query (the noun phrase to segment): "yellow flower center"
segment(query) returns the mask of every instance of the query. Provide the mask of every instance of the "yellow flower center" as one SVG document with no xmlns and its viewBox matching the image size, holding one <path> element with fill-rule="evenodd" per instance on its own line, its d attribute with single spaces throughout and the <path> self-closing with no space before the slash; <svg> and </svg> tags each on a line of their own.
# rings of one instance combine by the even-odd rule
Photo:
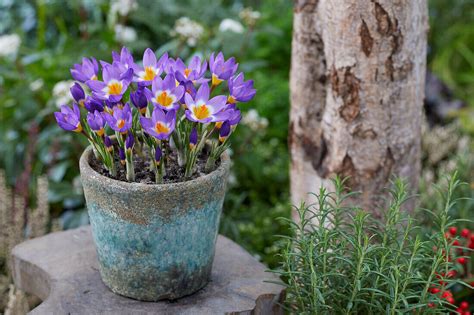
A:
<svg viewBox="0 0 474 315">
<path fill-rule="evenodd" d="M 104 133 L 104 128 L 102 128 L 98 130 L 97 129 L 96 133 L 98 136 L 102 136 Z"/>
<path fill-rule="evenodd" d="M 228 103 L 232 104 L 236 103 L 236 99 L 232 96 L 229 96 L 227 100 Z"/>
<path fill-rule="evenodd" d="M 195 117 L 199 120 L 202 120 L 207 118 L 210 117 L 210 112 L 208 106 L 205 104 L 203 104 L 199 106 L 195 106 L 193 109 L 193 113 Z"/>
<path fill-rule="evenodd" d="M 224 80 L 222 80 L 217 77 L 217 76 L 218 75 L 212 74 L 212 84 L 213 86 L 217 86 Z"/>
<path fill-rule="evenodd" d="M 173 102 L 173 98 L 165 91 L 162 91 L 156 98 L 156 102 L 161 105 L 165 107 L 166 107 L 170 106 Z"/>
<path fill-rule="evenodd" d="M 156 74 L 154 68 L 152 67 L 145 67 L 145 72 L 143 76 L 143 80 L 146 81 L 151 81 L 155 78 Z"/>
<path fill-rule="evenodd" d="M 98 80 L 97 76 L 95 74 L 89 79 L 92 80 Z"/>
<path fill-rule="evenodd" d="M 125 125 L 125 121 L 122 119 L 121 119 L 117 121 L 117 127 L 120 129 L 124 127 Z"/>
<path fill-rule="evenodd" d="M 185 68 L 184 72 L 186 79 L 188 77 L 191 71 L 189 68 Z"/>
<path fill-rule="evenodd" d="M 80 121 L 76 126 L 76 130 L 75 128 L 73 131 L 78 133 L 82 132 L 83 129 L 81 123 L 80 125 Z"/>
<path fill-rule="evenodd" d="M 155 131 L 159 134 L 163 133 L 167 133 L 169 132 L 169 128 L 167 126 L 160 122 L 157 122 L 155 125 Z"/>
<path fill-rule="evenodd" d="M 120 95 L 122 91 L 123 86 L 121 82 L 115 81 L 111 81 L 108 85 L 108 94 L 111 95 Z"/>
</svg>

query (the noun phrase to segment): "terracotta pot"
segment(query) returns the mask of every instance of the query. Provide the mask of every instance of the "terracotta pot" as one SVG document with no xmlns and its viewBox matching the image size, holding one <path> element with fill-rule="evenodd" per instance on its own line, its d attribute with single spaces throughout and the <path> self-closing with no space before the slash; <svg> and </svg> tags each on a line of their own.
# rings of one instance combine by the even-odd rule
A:
<svg viewBox="0 0 474 315">
<path fill-rule="evenodd" d="M 210 278 L 220 217 L 225 194 L 230 165 L 230 159 L 226 153 L 222 154 L 220 166 L 210 174 L 185 182 L 156 185 L 123 182 L 106 177 L 93 170 L 89 163 L 94 154 L 89 146 L 83 153 L 80 160 L 80 172 L 97 252 L 102 280 L 113 292 L 139 300 L 154 301 L 165 299 L 176 299 L 193 293 L 205 286 Z"/>
</svg>

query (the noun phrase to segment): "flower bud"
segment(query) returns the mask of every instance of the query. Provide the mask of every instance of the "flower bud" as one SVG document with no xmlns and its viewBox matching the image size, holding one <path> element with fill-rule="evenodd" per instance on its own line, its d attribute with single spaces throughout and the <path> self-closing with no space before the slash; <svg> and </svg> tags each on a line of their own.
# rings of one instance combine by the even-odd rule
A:
<svg viewBox="0 0 474 315">
<path fill-rule="evenodd" d="M 81 85 L 76 82 L 70 89 L 70 92 L 75 101 L 81 106 L 84 107 L 85 95 L 85 93 Z"/>
<path fill-rule="evenodd" d="M 230 127 L 230 123 L 227 121 L 225 121 L 222 125 L 220 129 L 219 130 L 219 140 L 221 143 L 225 141 L 230 134 L 231 129 Z"/>
<path fill-rule="evenodd" d="M 140 88 L 135 92 L 131 92 L 130 96 L 132 104 L 139 110 L 141 114 L 145 113 L 147 108 L 148 102 L 147 98 L 144 92 L 144 88 Z"/>
<path fill-rule="evenodd" d="M 195 147 L 197 143 L 198 139 L 197 129 L 195 128 L 193 128 L 190 134 L 189 141 L 190 141 L 189 144 L 191 150 L 193 150 Z"/>
<path fill-rule="evenodd" d="M 124 152 L 123 148 L 119 148 L 119 153 L 120 163 L 123 165 L 127 164 L 126 163 L 125 158 L 126 160 L 125 154 L 125 150 Z"/>
<path fill-rule="evenodd" d="M 104 141 L 105 146 L 108 151 L 111 152 L 113 149 L 113 144 L 111 140 L 108 136 L 105 136 Z"/>
<path fill-rule="evenodd" d="M 159 165 L 161 160 L 162 154 L 161 148 L 157 147 L 155 150 L 155 160 L 158 165 Z"/>
<path fill-rule="evenodd" d="M 127 150 L 127 151 L 131 152 L 133 148 L 134 144 L 134 138 L 132 134 L 130 133 L 129 133 L 126 139 L 125 143 L 125 147 Z"/>
</svg>

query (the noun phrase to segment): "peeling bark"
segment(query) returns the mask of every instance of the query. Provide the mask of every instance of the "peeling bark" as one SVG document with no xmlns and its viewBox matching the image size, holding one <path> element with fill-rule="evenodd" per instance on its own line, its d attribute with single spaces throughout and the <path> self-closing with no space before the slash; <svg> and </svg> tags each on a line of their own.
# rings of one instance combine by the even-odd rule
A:
<svg viewBox="0 0 474 315">
<path fill-rule="evenodd" d="M 335 175 L 350 176 L 349 188 L 361 192 L 357 201 L 377 216 L 392 174 L 406 178 L 413 190 L 417 187 L 420 168 L 420 140 L 422 107 L 426 61 L 426 35 L 428 27 L 427 0 L 327 0 L 311 1 L 295 0 L 291 75 L 290 79 L 291 101 L 289 143 L 292 162 L 291 169 L 291 188 L 292 202 L 297 205 L 302 201 L 314 202 L 307 193 L 317 191 L 321 183 L 331 189 L 330 179 Z"/>
</svg>

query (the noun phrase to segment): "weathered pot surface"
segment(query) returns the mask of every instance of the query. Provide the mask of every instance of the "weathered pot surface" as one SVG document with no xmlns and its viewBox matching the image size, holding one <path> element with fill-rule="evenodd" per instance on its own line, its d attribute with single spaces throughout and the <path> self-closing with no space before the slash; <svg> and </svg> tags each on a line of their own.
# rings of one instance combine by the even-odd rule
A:
<svg viewBox="0 0 474 315">
<path fill-rule="evenodd" d="M 118 181 L 99 174 L 91 168 L 89 162 L 93 155 L 90 146 L 84 152 L 80 160 L 81 177 L 98 256 L 101 276 L 104 283 L 115 293 L 144 301 L 155 301 L 165 299 L 174 299 L 191 294 L 205 286 L 210 278 L 220 217 L 230 165 L 230 159 L 226 153 L 222 154 L 220 166 L 211 173 L 189 181 L 171 184 L 153 185 Z"/>
</svg>

